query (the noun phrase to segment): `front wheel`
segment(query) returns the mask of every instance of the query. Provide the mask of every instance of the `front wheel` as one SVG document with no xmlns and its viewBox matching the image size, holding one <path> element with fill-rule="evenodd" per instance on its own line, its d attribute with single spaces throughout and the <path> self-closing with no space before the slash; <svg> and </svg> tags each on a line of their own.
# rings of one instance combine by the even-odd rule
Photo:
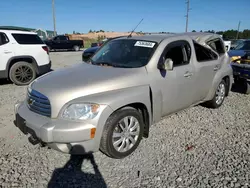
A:
<svg viewBox="0 0 250 188">
<path fill-rule="evenodd" d="M 122 109 L 117 111 L 109 117 L 104 127 L 104 128 L 101 140 L 100 150 L 105 154 L 110 157 L 118 159 L 123 158 L 131 154 L 138 146 L 142 138 L 144 129 L 144 125 L 142 116 L 136 109 L 132 108 L 127 108 L 129 109 Z"/>
<path fill-rule="evenodd" d="M 227 88 L 226 84 L 224 80 L 222 80 L 219 84 L 214 95 L 214 96 L 212 100 L 205 103 L 205 107 L 206 106 L 210 108 L 219 108 L 222 104 L 223 103 L 226 96 L 226 92 Z"/>
</svg>

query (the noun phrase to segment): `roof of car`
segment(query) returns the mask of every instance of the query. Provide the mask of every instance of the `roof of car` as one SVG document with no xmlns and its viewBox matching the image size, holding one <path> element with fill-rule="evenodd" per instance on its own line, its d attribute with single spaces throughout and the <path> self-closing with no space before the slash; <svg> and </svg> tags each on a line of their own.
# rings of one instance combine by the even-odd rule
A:
<svg viewBox="0 0 250 188">
<path fill-rule="evenodd" d="M 199 40 L 198 39 L 203 41 L 209 39 L 207 38 L 221 37 L 217 34 L 212 33 L 198 32 L 184 32 L 186 33 L 182 33 L 166 34 L 149 34 L 138 36 L 131 36 L 130 39 L 143 40 L 158 42 L 158 43 L 165 39 L 173 37 L 184 36 L 190 37 L 191 38 L 195 40 Z M 120 37 L 123 38 L 127 38 L 126 36 L 124 37 Z"/>
<path fill-rule="evenodd" d="M 4 29 L 0 29 L 0 32 L 9 33 L 13 33 L 26 34 L 37 34 L 37 33 L 29 31 L 15 30 Z"/>
</svg>

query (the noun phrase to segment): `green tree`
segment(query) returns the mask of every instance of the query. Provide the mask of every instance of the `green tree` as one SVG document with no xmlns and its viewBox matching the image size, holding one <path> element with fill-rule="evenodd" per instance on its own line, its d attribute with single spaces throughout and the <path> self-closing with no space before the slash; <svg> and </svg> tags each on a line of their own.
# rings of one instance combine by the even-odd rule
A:
<svg viewBox="0 0 250 188">
<path fill-rule="evenodd" d="M 196 32 L 196 30 L 192 30 L 192 32 Z"/>
</svg>

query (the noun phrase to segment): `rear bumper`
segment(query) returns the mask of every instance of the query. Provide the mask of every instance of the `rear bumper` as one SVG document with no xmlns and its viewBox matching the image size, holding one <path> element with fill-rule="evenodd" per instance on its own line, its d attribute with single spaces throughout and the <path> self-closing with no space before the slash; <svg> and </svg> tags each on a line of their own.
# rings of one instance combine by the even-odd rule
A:
<svg viewBox="0 0 250 188">
<path fill-rule="evenodd" d="M 29 110 L 25 102 L 15 104 L 15 125 L 26 135 L 31 135 L 32 139 L 38 141 L 32 144 L 42 143 L 54 149 L 64 153 L 79 154 L 83 154 L 98 151 L 99 149 L 100 138 L 103 126 L 102 124 L 98 126 L 87 122 L 82 122 L 70 121 L 59 119 L 51 119 L 47 117 L 37 114 Z M 96 127 L 96 133 L 94 138 L 91 138 L 91 129 Z"/>
<path fill-rule="evenodd" d="M 44 74 L 50 71 L 51 71 L 51 60 L 49 63 L 44 65 L 40 66 L 37 67 L 37 73 L 40 75 Z"/>
</svg>

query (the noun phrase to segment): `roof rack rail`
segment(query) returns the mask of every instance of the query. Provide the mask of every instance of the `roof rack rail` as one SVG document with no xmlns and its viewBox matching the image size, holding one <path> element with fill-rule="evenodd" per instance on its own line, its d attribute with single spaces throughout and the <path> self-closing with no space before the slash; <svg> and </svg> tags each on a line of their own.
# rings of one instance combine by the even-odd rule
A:
<svg viewBox="0 0 250 188">
<path fill-rule="evenodd" d="M 15 28 L 1 27 L 0 25 L 0 30 L 11 30 L 22 31 L 26 31 L 31 32 L 34 30 L 22 28 Z"/>
</svg>

